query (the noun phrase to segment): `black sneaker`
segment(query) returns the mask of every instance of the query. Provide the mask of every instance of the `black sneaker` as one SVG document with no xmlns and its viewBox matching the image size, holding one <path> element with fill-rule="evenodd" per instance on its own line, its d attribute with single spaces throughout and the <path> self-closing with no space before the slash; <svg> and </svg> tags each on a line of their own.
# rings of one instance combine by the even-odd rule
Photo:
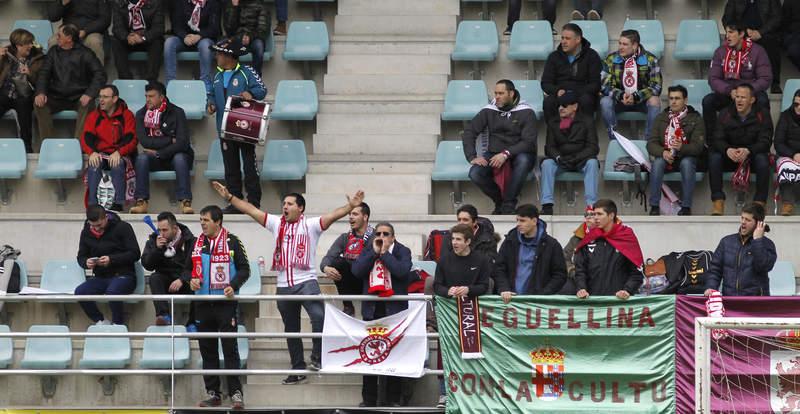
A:
<svg viewBox="0 0 800 414">
<path fill-rule="evenodd" d="M 307 365 L 307 369 L 311 370 L 312 371 L 319 371 L 321 368 L 321 362 L 318 360 L 316 360 L 312 359 Z"/>
<path fill-rule="evenodd" d="M 657 206 L 651 206 L 649 214 L 651 216 L 659 216 L 660 214 L 660 208 Z"/>
<path fill-rule="evenodd" d="M 241 391 L 237 390 L 230 396 L 232 409 L 236 410 L 240 410 L 245 408 L 244 404 L 243 395 Z"/>
<path fill-rule="evenodd" d="M 123 211 L 123 207 L 121 204 L 115 203 L 114 204 L 113 203 L 109 209 L 109 210 L 117 212 L 121 212 Z"/>
<path fill-rule="evenodd" d="M 208 398 L 199 402 L 198 405 L 200 407 L 217 407 L 221 405 L 221 398 L 220 394 L 214 391 L 207 391 Z"/>
<path fill-rule="evenodd" d="M 677 213 L 678 216 L 690 216 L 692 215 L 691 208 L 687 207 L 682 207 Z"/>
<path fill-rule="evenodd" d="M 231 204 L 230 204 L 222 210 L 224 215 L 233 214 L 243 214 L 238 209 Z"/>
<path fill-rule="evenodd" d="M 507 27 L 503 33 L 503 35 L 507 36 L 511 35 L 512 31 L 511 27 Z"/>
<path fill-rule="evenodd" d="M 543 204 L 542 207 L 540 214 L 543 215 L 553 215 L 553 204 L 551 203 L 545 203 L 547 204 Z"/>
<path fill-rule="evenodd" d="M 284 385 L 293 385 L 300 384 L 306 382 L 307 378 L 305 375 L 290 375 L 282 381 L 283 386 Z"/>
</svg>

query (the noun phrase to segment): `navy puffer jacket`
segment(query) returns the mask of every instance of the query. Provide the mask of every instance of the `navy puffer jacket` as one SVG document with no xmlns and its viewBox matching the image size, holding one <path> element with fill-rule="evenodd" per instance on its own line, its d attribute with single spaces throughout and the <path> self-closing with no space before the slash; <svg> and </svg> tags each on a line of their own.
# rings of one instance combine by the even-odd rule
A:
<svg viewBox="0 0 800 414">
<path fill-rule="evenodd" d="M 739 233 L 722 238 L 712 257 L 712 261 L 706 283 L 706 288 L 718 289 L 722 280 L 721 292 L 725 296 L 770 296 L 768 273 L 773 267 L 777 259 L 775 244 L 769 239 L 765 237 L 758 239 L 748 238 L 743 243 Z"/>
</svg>

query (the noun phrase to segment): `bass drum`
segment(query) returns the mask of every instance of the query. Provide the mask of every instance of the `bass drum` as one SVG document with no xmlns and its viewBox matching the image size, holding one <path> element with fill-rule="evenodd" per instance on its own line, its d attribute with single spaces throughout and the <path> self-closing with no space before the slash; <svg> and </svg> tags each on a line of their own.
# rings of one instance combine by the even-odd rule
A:
<svg viewBox="0 0 800 414">
<path fill-rule="evenodd" d="M 268 134 L 269 118 L 271 107 L 269 103 L 263 101 L 246 99 L 240 96 L 230 96 L 227 99 L 223 115 L 221 129 L 221 138 L 227 140 L 247 143 L 252 144 L 264 145 Z"/>
</svg>

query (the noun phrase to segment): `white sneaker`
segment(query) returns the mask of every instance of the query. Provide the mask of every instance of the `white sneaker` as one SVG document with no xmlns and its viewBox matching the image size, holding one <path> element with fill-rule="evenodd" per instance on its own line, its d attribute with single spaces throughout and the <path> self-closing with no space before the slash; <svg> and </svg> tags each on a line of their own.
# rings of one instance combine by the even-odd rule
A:
<svg viewBox="0 0 800 414">
<path fill-rule="evenodd" d="M 97 321 L 94 325 L 99 326 L 108 325 L 112 325 L 112 322 L 104 319 L 104 320 Z"/>
<path fill-rule="evenodd" d="M 436 408 L 446 408 L 447 396 L 445 395 L 440 395 L 439 398 Z"/>
</svg>

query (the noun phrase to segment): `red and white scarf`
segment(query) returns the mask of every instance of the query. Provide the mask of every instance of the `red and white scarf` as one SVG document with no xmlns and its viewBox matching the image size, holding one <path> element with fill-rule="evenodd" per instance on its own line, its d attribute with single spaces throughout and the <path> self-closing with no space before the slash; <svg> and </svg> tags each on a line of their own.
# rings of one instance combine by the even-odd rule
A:
<svg viewBox="0 0 800 414">
<path fill-rule="evenodd" d="M 745 38 L 742 42 L 741 50 L 737 50 L 728 46 L 726 46 L 727 51 L 722 63 L 723 65 L 723 70 L 725 79 L 740 79 L 741 68 L 742 64 L 749 56 L 753 43 L 753 41 L 749 38 Z"/>
<path fill-rule="evenodd" d="M 231 260 L 229 247 L 227 241 L 228 237 L 228 233 L 225 228 L 221 228 L 218 235 L 214 240 L 210 239 L 209 250 L 210 254 L 209 279 L 210 284 L 209 289 L 224 289 L 230 285 L 230 264 Z M 206 235 L 202 234 L 197 239 L 192 254 L 192 279 L 203 279 L 202 258 L 202 249 L 206 239 Z"/>
<path fill-rule="evenodd" d="M 165 110 L 167 106 L 167 100 L 168 99 L 164 98 L 161 104 L 158 108 L 152 109 L 147 109 L 144 118 L 144 124 L 148 131 L 148 136 L 162 136 L 160 124 L 161 117 Z"/>
<path fill-rule="evenodd" d="M 207 1 L 205 0 L 188 0 L 192 3 L 194 3 L 194 8 L 191 15 L 190 19 L 188 23 L 189 28 L 196 32 L 200 31 L 199 27 L 201 18 L 202 9 Z"/>
<path fill-rule="evenodd" d="M 715 290 L 713 290 L 706 300 L 706 309 L 708 317 L 717 318 L 721 318 L 725 317 L 725 310 L 721 293 Z M 726 338 L 730 335 L 726 329 L 713 329 L 711 332 L 713 339 L 718 341 Z"/>
<path fill-rule="evenodd" d="M 285 216 L 281 216 L 280 222 L 280 226 L 273 256 L 273 260 L 271 270 L 277 271 L 281 271 L 291 268 L 306 270 L 310 269 L 310 255 L 315 253 L 309 252 L 310 244 L 310 239 L 308 235 L 308 227 L 304 215 L 301 215 L 297 221 L 293 222 L 287 222 Z M 282 247 L 286 241 L 286 248 Z"/>
<path fill-rule="evenodd" d="M 129 25 L 129 29 L 134 32 L 142 31 L 146 29 L 146 25 L 142 11 L 142 7 L 144 7 L 148 0 L 139 0 L 134 4 L 129 2 L 128 5 L 129 20 L 128 18 Z"/>
<path fill-rule="evenodd" d="M 368 293 L 376 294 L 380 297 L 388 297 L 393 295 L 394 293 L 391 280 L 391 273 L 382 260 L 377 259 L 374 264 L 369 276 L 369 282 Z"/>
<path fill-rule="evenodd" d="M 622 78 L 623 89 L 626 94 L 632 94 L 638 91 L 638 71 L 636 61 L 638 55 L 638 51 L 625 59 Z"/>
<path fill-rule="evenodd" d="M 688 141 L 681 126 L 680 121 L 688 114 L 688 106 L 681 111 L 682 112 L 676 113 L 672 111 L 668 111 L 668 125 L 664 133 L 664 146 L 669 149 L 671 145 L 677 144 L 679 142 L 686 145 Z"/>
<path fill-rule="evenodd" d="M 358 238 L 353 230 L 348 235 L 344 252 L 342 253 L 342 257 L 347 260 L 356 260 L 362 251 L 364 246 L 372 235 L 374 230 L 371 226 L 368 226 L 363 236 Z"/>
<path fill-rule="evenodd" d="M 735 171 L 731 177 L 731 183 L 734 190 L 738 192 L 747 192 L 749 186 L 750 176 L 750 158 L 746 158 L 745 160 L 740 163 Z"/>
</svg>

